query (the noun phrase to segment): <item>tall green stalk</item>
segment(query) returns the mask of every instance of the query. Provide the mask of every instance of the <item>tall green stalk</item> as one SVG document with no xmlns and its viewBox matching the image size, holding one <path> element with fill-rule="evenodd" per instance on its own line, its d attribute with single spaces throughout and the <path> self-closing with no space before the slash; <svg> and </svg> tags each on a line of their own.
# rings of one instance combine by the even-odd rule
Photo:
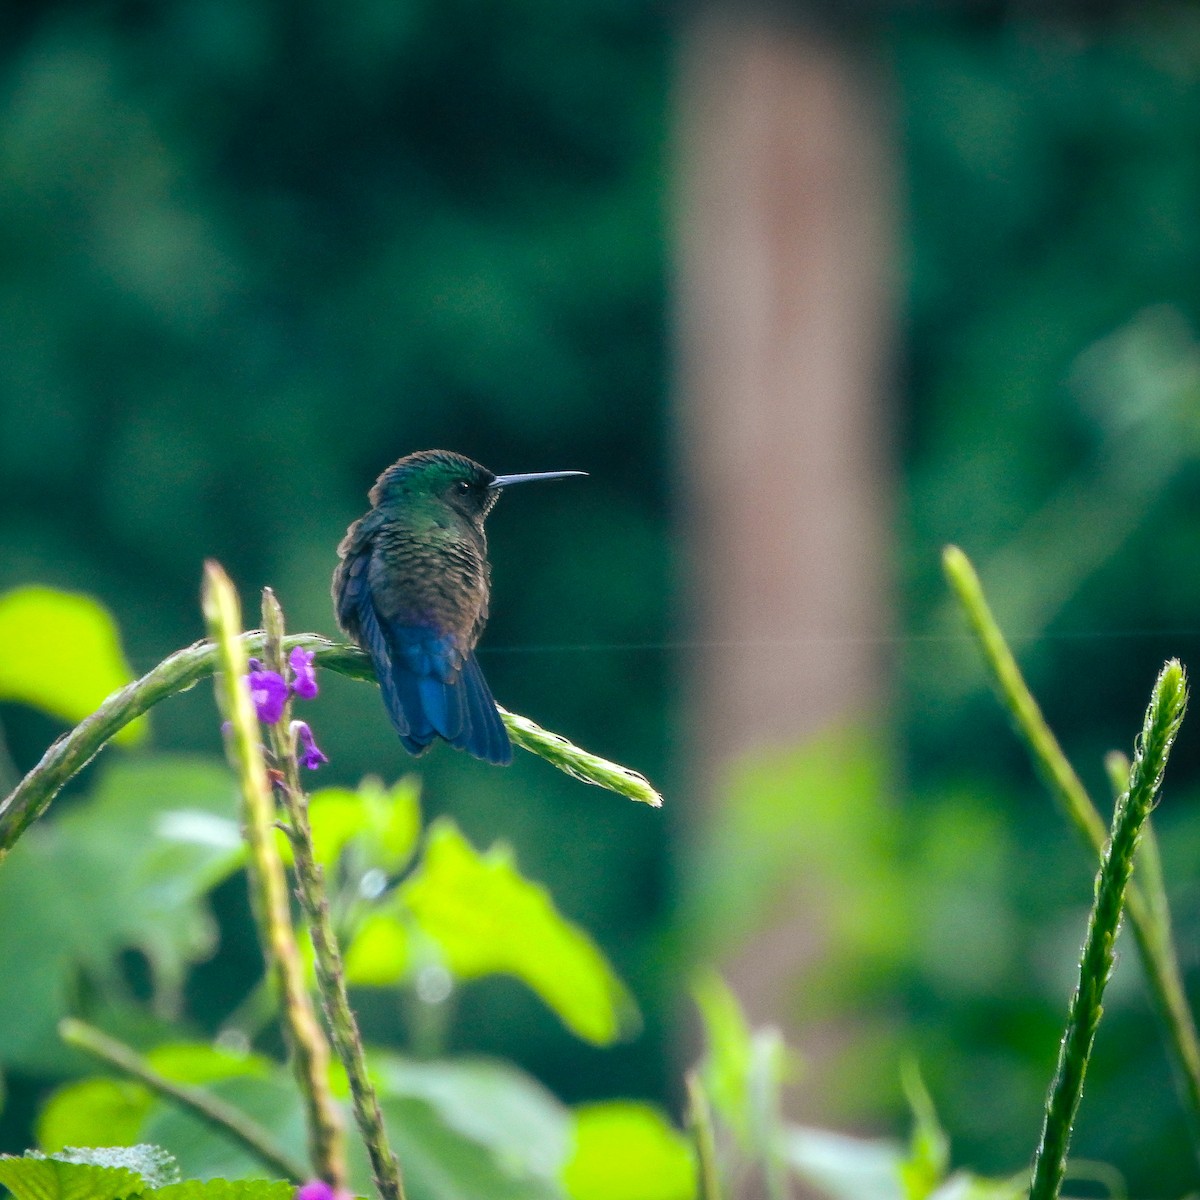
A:
<svg viewBox="0 0 1200 1200">
<path fill-rule="evenodd" d="M 294 734 L 289 727 L 290 702 L 279 720 L 268 729 L 275 760 L 282 778 L 280 793 L 288 821 L 284 828 L 292 845 L 297 895 L 307 916 L 313 948 L 316 974 L 329 1034 L 348 1079 L 356 1119 L 370 1158 L 375 1183 L 383 1200 L 406 1200 L 401 1167 L 389 1144 L 378 1099 L 367 1070 L 362 1040 L 349 1000 L 340 951 L 332 926 L 322 869 L 316 861 L 306 795 L 300 783 Z M 283 612 L 270 588 L 263 592 L 264 656 L 268 668 L 285 675 Z"/>
<path fill-rule="evenodd" d="M 1066 1031 L 1062 1040 L 1056 1071 L 1047 1100 L 1043 1130 L 1033 1163 L 1030 1200 L 1057 1200 L 1064 1177 L 1068 1147 L 1083 1088 L 1085 1074 L 1101 1013 L 1103 994 L 1112 969 L 1124 898 L 1143 825 L 1157 800 L 1168 755 L 1184 715 L 1187 699 L 1186 676 L 1178 661 L 1170 660 L 1159 673 L 1131 765 L 1129 790 L 1118 798 L 1109 840 L 1096 881 L 1095 894 L 1080 962 L 1079 981 L 1071 1000 Z"/>
<path fill-rule="evenodd" d="M 218 653 L 217 700 L 229 726 L 227 742 L 230 759 L 240 778 L 244 832 L 248 845 L 247 871 L 250 877 L 252 906 L 268 968 L 278 988 L 294 1071 L 305 1103 L 311 1157 L 316 1173 L 338 1190 L 346 1190 L 344 1138 L 340 1117 L 329 1088 L 330 1052 L 313 1011 L 289 910 L 286 878 L 275 837 L 276 807 L 264 759 L 259 725 L 246 682 L 249 667 L 245 644 L 241 639 L 241 613 L 236 593 L 221 566 L 211 561 L 206 564 L 203 591 L 203 611 Z"/>
<path fill-rule="evenodd" d="M 1069 821 L 1099 859 L 1104 854 L 1108 833 L 1102 817 L 1046 722 L 987 603 L 979 578 L 965 553 L 951 545 L 943 553 L 944 572 L 962 608 L 992 676 L 993 683 L 1031 757 Z M 1187 999 L 1171 931 L 1170 910 L 1160 873 L 1144 864 L 1137 883 L 1130 886 L 1126 900 L 1133 933 L 1148 982 L 1151 998 L 1171 1052 L 1179 1095 L 1187 1115 L 1194 1148 L 1200 1157 L 1200 1038 Z M 1123 791 L 1128 783 L 1128 763 L 1125 778 L 1115 790 Z M 1116 763 L 1109 765 L 1110 777 L 1116 773 Z"/>
</svg>

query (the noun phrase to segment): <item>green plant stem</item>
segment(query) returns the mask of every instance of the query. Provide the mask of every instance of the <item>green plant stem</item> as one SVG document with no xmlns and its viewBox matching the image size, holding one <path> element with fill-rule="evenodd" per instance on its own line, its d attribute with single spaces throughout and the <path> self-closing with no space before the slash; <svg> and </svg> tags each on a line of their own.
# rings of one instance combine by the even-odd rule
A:
<svg viewBox="0 0 1200 1200">
<path fill-rule="evenodd" d="M 565 773 L 583 782 L 598 786 L 653 807 L 661 807 L 662 797 L 643 776 L 636 772 L 586 751 L 559 735 L 546 730 L 531 720 L 497 706 L 513 743 L 538 756 Z"/>
<path fill-rule="evenodd" d="M 271 1134 L 234 1106 L 199 1088 L 167 1079 L 131 1048 L 90 1025 L 73 1018 L 66 1018 L 59 1023 L 59 1033 L 64 1041 L 102 1061 L 141 1083 L 150 1090 L 195 1115 L 213 1129 L 241 1145 L 266 1165 L 294 1183 L 303 1183 L 309 1174 L 303 1164 L 292 1159 L 274 1141 Z"/>
<path fill-rule="evenodd" d="M 1108 834 L 1104 821 L 1044 719 L 989 608 L 976 572 L 964 552 L 951 545 L 942 555 L 945 574 L 965 614 L 990 671 L 994 687 L 1008 711 L 1036 766 L 1070 821 L 1098 858 L 1103 855 Z M 1172 1053 L 1178 1090 L 1187 1116 L 1195 1150 L 1200 1157 L 1200 1041 L 1186 995 L 1171 931 L 1169 906 L 1160 876 L 1144 866 L 1140 876 L 1142 886 L 1131 885 L 1126 899 L 1133 935 L 1144 967 L 1152 1002 Z M 1120 765 L 1114 761 L 1108 764 L 1110 779 L 1119 780 Z M 1125 781 L 1113 785 L 1123 792 L 1128 780 L 1128 766 L 1125 762 Z"/>
<path fill-rule="evenodd" d="M 298 897 L 306 914 L 314 951 L 315 968 L 327 1027 L 337 1055 L 347 1073 L 356 1120 L 368 1152 L 375 1182 L 383 1200 L 406 1200 L 401 1167 L 389 1144 L 378 1099 L 368 1073 L 361 1037 L 349 1000 L 340 951 L 332 926 L 322 869 L 315 860 L 307 797 L 300 783 L 294 736 L 290 729 L 290 701 L 279 721 L 268 728 L 275 760 L 283 776 L 281 795 L 288 819 L 286 828 L 292 847 Z M 283 675 L 285 668 L 283 645 L 283 613 L 270 588 L 263 592 L 263 622 L 266 635 L 264 654 L 267 667 Z"/>
<path fill-rule="evenodd" d="M 1027 685 L 988 605 L 976 572 L 966 555 L 958 547 L 950 546 L 943 551 L 943 563 L 945 574 L 960 603 L 992 675 L 993 683 L 1029 750 L 1035 765 L 1059 800 L 1069 820 L 1099 854 L 1109 833 L 1103 820 L 1046 722 L 1038 705 Z"/>
<path fill-rule="evenodd" d="M 219 657 L 213 641 L 204 640 L 170 655 L 145 675 L 112 695 L 92 714 L 50 746 L 40 761 L 0 803 L 0 863 L 27 827 L 39 818 L 69 779 L 84 767 L 121 728 L 165 699 L 189 689 L 213 674 Z M 658 806 L 662 798 L 641 775 L 587 752 L 525 718 L 500 709 L 513 742 L 575 777 L 637 801 Z M 350 678 L 373 684 L 377 682 L 369 657 L 356 647 L 312 634 L 285 637 L 284 650 L 299 646 L 315 652 L 315 664 Z M 262 653 L 263 636 L 260 631 L 241 635 L 242 656 Z"/>
<path fill-rule="evenodd" d="M 1096 881 L 1095 894 L 1080 962 L 1079 980 L 1070 1005 L 1067 1028 L 1061 1043 L 1057 1067 L 1047 1100 L 1043 1131 L 1033 1162 L 1030 1200 L 1057 1200 L 1063 1180 L 1070 1137 L 1082 1093 L 1086 1069 L 1102 1009 L 1103 993 L 1112 969 L 1124 898 L 1143 825 L 1158 796 L 1166 763 L 1187 704 L 1186 676 L 1178 661 L 1170 660 L 1158 675 L 1130 771 L 1130 788 L 1117 801 L 1110 837 Z"/>
<path fill-rule="evenodd" d="M 339 1191 L 347 1188 L 343 1128 L 329 1088 L 329 1049 L 312 1009 L 289 909 L 286 878 L 275 835 L 276 808 L 264 760 L 257 718 L 245 680 L 249 669 L 245 644 L 240 635 L 240 608 L 235 590 L 219 564 L 209 561 L 204 569 L 203 606 L 206 621 L 217 647 L 219 671 L 216 690 L 219 708 L 231 726 L 227 741 L 231 762 L 240 777 L 252 906 L 269 972 L 274 976 L 279 992 L 293 1066 L 305 1104 L 311 1157 L 317 1174 Z"/>
<path fill-rule="evenodd" d="M 696 1159 L 698 1182 L 697 1200 L 721 1200 L 721 1194 L 712 1111 L 703 1083 L 697 1071 L 693 1070 L 687 1073 L 685 1080 L 688 1099 L 687 1121 Z"/>
</svg>

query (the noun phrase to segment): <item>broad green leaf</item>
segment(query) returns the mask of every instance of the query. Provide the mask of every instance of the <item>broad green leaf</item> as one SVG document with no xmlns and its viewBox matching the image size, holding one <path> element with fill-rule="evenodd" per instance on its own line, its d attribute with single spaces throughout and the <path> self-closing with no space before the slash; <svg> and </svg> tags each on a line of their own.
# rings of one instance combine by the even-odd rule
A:
<svg viewBox="0 0 1200 1200">
<path fill-rule="evenodd" d="M 694 1200 L 697 1184 L 696 1167 L 689 1142 L 657 1109 L 645 1104 L 626 1102 L 608 1102 L 583 1106 L 576 1110 L 575 1147 L 561 1177 L 571 1200 Z"/>
<path fill-rule="evenodd" d="M 888 1141 L 868 1140 L 806 1127 L 790 1127 L 785 1132 L 782 1144 L 783 1153 L 793 1173 L 818 1194 L 831 1200 L 906 1200 L 900 1173 L 905 1154 L 899 1145 Z"/>
<path fill-rule="evenodd" d="M 146 1055 L 151 1067 L 173 1082 L 197 1086 L 206 1086 L 218 1080 L 247 1076 L 263 1077 L 274 1069 L 274 1064 L 264 1057 L 252 1054 L 242 1054 L 206 1043 L 191 1042 L 161 1044 Z"/>
<path fill-rule="evenodd" d="M 363 806 L 357 793 L 347 788 L 325 788 L 311 795 L 309 814 L 312 831 L 314 857 L 326 872 L 335 865 L 344 847 L 361 832 L 364 823 Z"/>
<path fill-rule="evenodd" d="M 537 1081 L 506 1063 L 478 1059 L 426 1062 L 403 1059 L 393 1056 L 379 1056 L 372 1059 L 372 1074 L 384 1096 L 420 1099 L 431 1105 L 448 1128 L 490 1149 L 512 1175 L 551 1182 L 557 1179 L 571 1149 L 572 1114 Z"/>
<path fill-rule="evenodd" d="M 141 1193 L 145 1188 L 145 1182 L 137 1172 L 127 1168 L 75 1163 L 31 1154 L 22 1158 L 0 1157 L 0 1183 L 12 1193 L 16 1200 L 120 1200 Z"/>
<path fill-rule="evenodd" d="M 361 869 L 378 868 L 389 874 L 397 873 L 412 856 L 420 831 L 419 782 L 409 775 L 387 790 L 376 778 L 364 779 L 357 791 L 339 788 L 323 789 L 314 793 L 310 801 L 310 815 L 316 859 L 327 870 L 335 864 L 349 842 L 357 843 L 362 855 Z"/>
<path fill-rule="evenodd" d="M 36 1131 L 38 1145 L 45 1153 L 59 1153 L 64 1147 L 110 1143 L 123 1145 L 138 1142 L 142 1126 L 154 1102 L 153 1094 L 141 1084 L 127 1080 L 99 1077 L 75 1081 L 55 1090 L 44 1105 L 38 1117 Z"/>
<path fill-rule="evenodd" d="M 485 854 L 478 854 L 452 822 L 441 819 L 430 828 L 421 865 L 397 892 L 397 903 L 412 914 L 421 929 L 441 947 L 449 971 L 466 980 L 494 973 L 513 974 L 540 996 L 579 1037 L 597 1044 L 609 1044 L 621 1035 L 637 1017 L 632 999 L 588 935 L 559 914 L 545 889 L 522 878 L 507 847 L 499 843 Z"/>
<path fill-rule="evenodd" d="M 259 1178 L 277 1173 L 248 1150 L 213 1128 L 192 1113 L 165 1101 L 157 1101 L 153 1107 L 142 1130 L 141 1137 L 169 1147 L 178 1160 L 185 1178 L 203 1180 Z M 206 1090 L 240 1110 L 270 1134 L 279 1147 L 301 1161 L 308 1158 L 304 1116 L 294 1079 L 284 1067 L 276 1067 L 266 1077 L 244 1076 L 215 1081 Z"/>
<path fill-rule="evenodd" d="M 346 952 L 345 959 L 346 980 L 350 985 L 383 987 L 396 985 L 402 981 L 408 972 L 412 958 L 409 933 L 403 919 L 393 911 L 384 910 L 371 913 L 361 921 Z"/>
<path fill-rule="evenodd" d="M 147 1143 L 125 1146 L 95 1146 L 67 1148 L 53 1157 L 63 1162 L 129 1170 L 137 1173 L 147 1188 L 155 1188 L 179 1182 L 180 1174 L 178 1163 L 170 1153 L 160 1146 Z"/>
<path fill-rule="evenodd" d="M 524 1147 L 524 1155 L 507 1149 L 509 1134 L 517 1140 L 520 1131 L 506 1126 L 503 1114 L 475 1113 L 465 1111 L 475 1098 L 485 1102 L 489 1089 L 471 1078 L 469 1071 L 458 1077 L 453 1071 L 440 1085 L 428 1074 L 404 1072 L 396 1062 L 383 1058 L 381 1098 L 391 1140 L 403 1164 L 409 1200 L 558 1200 L 558 1189 L 531 1169 L 532 1148 Z M 260 1178 L 268 1170 L 253 1155 L 188 1112 L 157 1101 L 141 1135 L 171 1147 L 187 1177 L 212 1181 Z M 273 1066 L 268 1076 L 232 1078 L 212 1084 L 211 1091 L 261 1124 L 284 1151 L 301 1160 L 307 1157 L 305 1121 L 294 1080 L 283 1066 Z M 537 1108 L 520 1076 L 507 1092 L 500 1084 L 489 1094 L 499 1103 L 526 1104 L 520 1111 L 535 1124 L 528 1127 L 540 1135 L 552 1124 Z M 351 1188 L 359 1195 L 373 1195 L 369 1165 L 359 1139 L 351 1139 Z M 393 1095 L 387 1080 L 405 1084 L 412 1096 Z M 454 1128 L 447 1114 L 462 1128 Z"/>
<path fill-rule="evenodd" d="M 0 595 L 0 699 L 24 703 L 75 724 L 95 710 L 107 697 L 134 678 L 121 648 L 117 627 L 105 608 L 89 596 L 38 586 L 25 586 Z M 124 728 L 116 737 L 117 743 L 134 744 L 144 739 L 149 725 L 143 716 Z"/>
<path fill-rule="evenodd" d="M 20 970 L 0 971 L 0 1062 L 36 1072 L 57 1072 L 74 1060 L 57 1039 L 56 1023 L 68 1010 L 68 995 L 79 970 L 85 971 L 105 996 L 125 994 L 115 965 L 119 952 L 129 947 L 143 951 L 150 965 L 160 1011 L 169 1011 L 177 1001 L 187 966 L 211 953 L 216 932 L 203 897 L 239 865 L 243 852 L 234 816 L 233 788 L 227 770 L 218 761 L 166 756 L 104 762 L 91 794 L 59 815 L 37 822 L 11 851 L 0 874 L 0 962 L 20 964 Z"/>
<path fill-rule="evenodd" d="M 420 1100 L 389 1097 L 382 1104 L 390 1141 L 402 1164 L 408 1200 L 561 1200 L 562 1191 L 555 1183 L 525 1174 L 518 1163 L 505 1161 L 485 1146 L 446 1125 L 435 1106 Z"/>
</svg>

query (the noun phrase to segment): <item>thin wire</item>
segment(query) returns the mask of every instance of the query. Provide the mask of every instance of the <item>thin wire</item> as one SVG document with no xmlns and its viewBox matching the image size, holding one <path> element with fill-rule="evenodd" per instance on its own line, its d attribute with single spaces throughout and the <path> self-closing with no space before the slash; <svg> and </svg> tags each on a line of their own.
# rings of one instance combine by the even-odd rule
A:
<svg viewBox="0 0 1200 1200">
<path fill-rule="evenodd" d="M 848 646 L 975 645 L 969 634 L 911 634 L 870 636 L 815 634 L 793 639 L 686 639 L 642 642 L 538 643 L 503 645 L 484 644 L 476 648 L 476 654 L 491 656 L 554 654 L 629 653 L 668 653 L 717 649 L 775 650 L 820 645 Z M 1200 637 L 1200 627 L 1187 628 L 1139 629 L 1100 631 L 1060 631 L 1008 636 L 1010 644 L 1028 645 L 1070 641 L 1107 641 Z M 144 672 L 156 665 L 157 660 L 140 660 L 132 664 Z"/>
<path fill-rule="evenodd" d="M 654 642 L 545 644 L 481 645 L 475 653 L 501 655 L 529 653 L 656 652 L 713 649 L 780 649 L 822 644 L 847 645 L 961 644 L 975 644 L 969 634 L 916 634 L 863 636 L 815 634 L 796 639 L 684 640 Z M 1108 641 L 1159 638 L 1200 637 L 1200 628 L 1177 628 L 1107 631 L 1067 631 L 1009 636 L 1008 640 L 1013 643 L 1029 644 L 1059 641 Z"/>
</svg>

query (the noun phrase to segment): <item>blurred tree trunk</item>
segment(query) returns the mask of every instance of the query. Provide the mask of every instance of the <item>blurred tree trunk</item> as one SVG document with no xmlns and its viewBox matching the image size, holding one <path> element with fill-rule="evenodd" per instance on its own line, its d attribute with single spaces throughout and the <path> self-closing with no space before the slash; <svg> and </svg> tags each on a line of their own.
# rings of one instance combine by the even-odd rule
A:
<svg viewBox="0 0 1200 1200">
<path fill-rule="evenodd" d="M 733 757 L 758 747 L 794 745 L 833 723 L 876 714 L 885 699 L 883 639 L 889 628 L 890 470 L 885 398 L 892 334 L 894 184 L 880 74 L 834 40 L 744 11 L 715 9 L 694 18 L 685 33 L 677 94 L 681 156 L 677 274 L 679 463 L 696 637 L 703 644 L 685 680 L 695 779 L 708 789 Z M 821 914 L 797 900 L 781 906 L 777 921 L 723 967 L 754 1021 L 787 1022 L 786 995 L 821 941 Z M 806 1057 L 820 1061 L 823 1048 L 799 1038 Z M 810 1074 L 804 1091 L 821 1090 Z"/>
</svg>

